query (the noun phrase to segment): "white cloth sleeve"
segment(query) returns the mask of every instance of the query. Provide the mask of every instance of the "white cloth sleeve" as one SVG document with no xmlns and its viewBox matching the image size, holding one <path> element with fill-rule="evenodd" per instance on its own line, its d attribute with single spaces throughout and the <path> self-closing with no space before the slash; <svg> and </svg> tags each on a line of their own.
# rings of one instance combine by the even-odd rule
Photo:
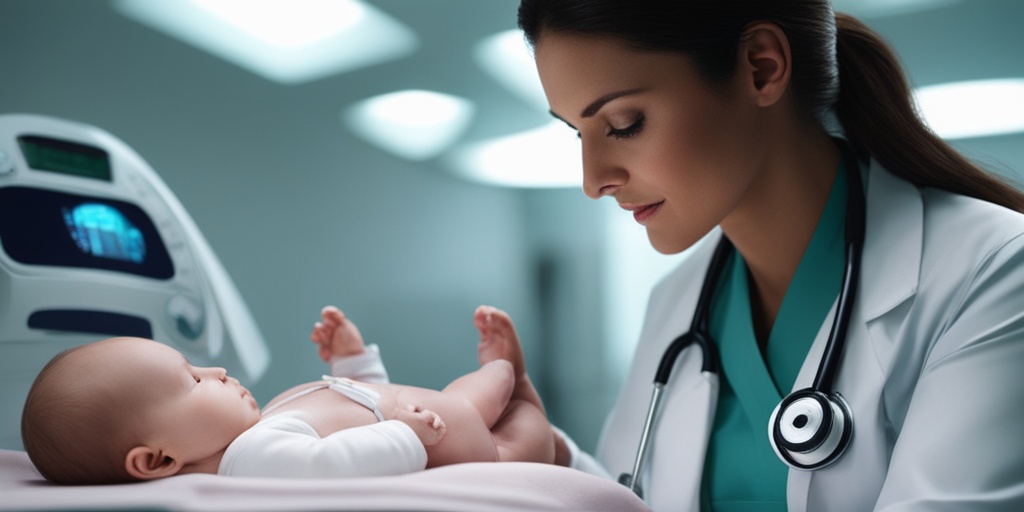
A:
<svg viewBox="0 0 1024 512">
<path fill-rule="evenodd" d="M 395 420 L 341 430 L 321 438 L 310 425 L 285 412 L 268 418 L 242 434 L 227 448 L 217 474 L 235 476 L 302 478 L 330 478 L 398 475 L 426 469 L 427 451 L 412 429 L 405 423 Z"/>
<path fill-rule="evenodd" d="M 365 346 L 366 352 L 353 356 L 332 358 L 329 362 L 332 376 L 339 377 L 345 377 L 362 382 L 375 383 L 389 383 L 389 378 L 380 356 L 379 348 L 375 343 Z"/>
<path fill-rule="evenodd" d="M 607 479 L 613 480 L 612 476 L 608 472 L 595 458 L 588 453 L 582 451 L 574 441 L 563 431 L 552 424 L 552 429 L 556 431 L 564 440 L 570 453 L 570 460 L 569 467 L 597 476 Z"/>
</svg>

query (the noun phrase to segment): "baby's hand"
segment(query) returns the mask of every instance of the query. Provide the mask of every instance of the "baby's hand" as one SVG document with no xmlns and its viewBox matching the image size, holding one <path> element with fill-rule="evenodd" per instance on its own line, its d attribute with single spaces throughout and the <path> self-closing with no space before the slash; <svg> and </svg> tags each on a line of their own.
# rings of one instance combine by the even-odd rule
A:
<svg viewBox="0 0 1024 512">
<path fill-rule="evenodd" d="M 321 321 L 316 323 L 310 337 L 311 341 L 318 346 L 318 356 L 324 361 L 330 363 L 333 359 L 361 354 L 365 351 L 364 342 L 356 326 L 339 310 L 333 306 L 327 306 L 321 310 Z"/>
<path fill-rule="evenodd" d="M 408 425 L 413 429 L 417 436 L 425 446 L 431 446 L 439 442 L 444 436 L 446 432 L 446 425 L 439 415 L 431 410 L 424 409 L 412 404 L 408 404 L 404 409 L 400 409 L 395 419 L 402 421 Z"/>
</svg>

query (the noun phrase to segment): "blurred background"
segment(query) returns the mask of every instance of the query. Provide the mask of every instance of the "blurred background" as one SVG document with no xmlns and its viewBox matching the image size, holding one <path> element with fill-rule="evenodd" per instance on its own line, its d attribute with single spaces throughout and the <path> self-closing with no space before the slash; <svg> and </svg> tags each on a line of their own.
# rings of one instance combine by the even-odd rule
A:
<svg viewBox="0 0 1024 512">
<path fill-rule="evenodd" d="M 252 389 L 262 404 L 290 385 L 318 378 L 324 369 L 307 337 L 322 305 L 337 304 L 356 322 L 368 342 L 380 344 L 393 381 L 437 388 L 477 366 L 472 312 L 481 303 L 506 309 L 516 321 L 530 372 L 554 421 L 591 450 L 626 371 L 651 285 L 684 255 L 662 256 L 648 248 L 644 232 L 610 200 L 590 201 L 581 194 L 578 145 L 569 129 L 552 125 L 529 55 L 516 28 L 517 0 L 377 0 L 361 2 L 289 0 L 286 11 L 260 0 L 0 0 L 0 113 L 44 114 L 94 125 L 114 134 L 140 153 L 176 193 L 230 273 L 271 347 L 270 370 Z M 844 0 L 835 7 L 859 16 L 888 38 L 902 58 L 929 123 L 973 159 L 1021 184 L 1024 167 L 1024 30 L 1024 3 L 1017 0 Z M 939 85 L 963 82 L 982 86 L 980 100 Z M 327 3 L 328 13 L 310 11 Z"/>
</svg>

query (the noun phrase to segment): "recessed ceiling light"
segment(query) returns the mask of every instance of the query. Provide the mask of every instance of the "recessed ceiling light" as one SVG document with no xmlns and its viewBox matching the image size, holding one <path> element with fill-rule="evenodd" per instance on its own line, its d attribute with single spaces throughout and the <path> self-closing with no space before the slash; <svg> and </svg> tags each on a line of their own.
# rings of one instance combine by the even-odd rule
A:
<svg viewBox="0 0 1024 512">
<path fill-rule="evenodd" d="M 480 41 L 474 48 L 474 57 L 478 65 L 494 79 L 515 95 L 546 112 L 549 106 L 538 75 L 533 55 L 525 41 L 523 31 L 515 29 L 495 34 Z"/>
<path fill-rule="evenodd" d="M 456 173 L 468 179 L 487 184 L 512 187 L 537 188 L 580 187 L 582 182 L 582 164 L 580 144 L 574 133 L 559 121 L 553 121 L 537 129 L 473 144 L 454 152 L 451 163 Z"/>
<path fill-rule="evenodd" d="M 295 84 L 403 57 L 414 52 L 419 44 L 416 36 L 411 30 L 379 10 L 358 0 L 185 0 L 165 1 L 143 0 L 115 0 L 114 7 L 126 16 L 182 40 L 276 82 L 288 84 Z"/>
<path fill-rule="evenodd" d="M 961 0 L 833 0 L 833 5 L 835 10 L 861 17 L 876 17 L 891 16 L 944 7 L 958 3 Z"/>
<path fill-rule="evenodd" d="M 343 121 L 349 128 L 366 140 L 396 155 L 412 160 L 424 160 L 435 156 L 449 147 L 467 128 L 475 110 L 473 103 L 465 99 L 443 93 L 421 90 L 406 90 L 373 97 L 362 101 L 345 110 L 342 115 Z"/>
<path fill-rule="evenodd" d="M 1024 131 L 1024 79 L 996 79 L 945 83 L 918 88 L 914 94 L 918 108 L 925 121 L 934 132 L 945 139 L 955 139 L 996 135 Z"/>
</svg>

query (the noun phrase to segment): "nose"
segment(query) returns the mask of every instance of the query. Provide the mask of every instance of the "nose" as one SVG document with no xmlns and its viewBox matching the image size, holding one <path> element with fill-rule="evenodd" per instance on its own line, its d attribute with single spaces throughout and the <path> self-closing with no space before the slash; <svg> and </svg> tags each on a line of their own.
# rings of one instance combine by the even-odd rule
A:
<svg viewBox="0 0 1024 512">
<path fill-rule="evenodd" d="M 599 145 L 583 143 L 582 148 L 583 178 L 583 192 L 592 199 L 613 195 L 628 181 L 628 174 L 625 169 L 615 164 L 602 151 Z"/>
<path fill-rule="evenodd" d="M 207 367 L 202 369 L 202 372 L 211 377 L 221 381 L 222 382 L 228 382 L 232 378 L 228 377 L 226 369 L 219 367 Z"/>
</svg>

